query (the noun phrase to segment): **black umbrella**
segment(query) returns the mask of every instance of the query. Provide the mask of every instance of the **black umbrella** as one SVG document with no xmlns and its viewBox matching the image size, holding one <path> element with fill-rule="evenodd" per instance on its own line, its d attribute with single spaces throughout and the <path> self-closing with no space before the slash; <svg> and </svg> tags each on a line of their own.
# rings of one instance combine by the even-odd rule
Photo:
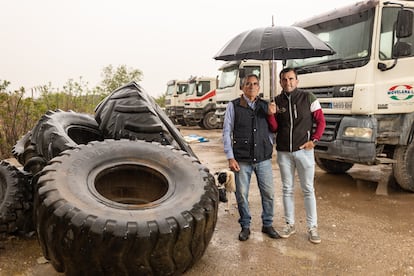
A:
<svg viewBox="0 0 414 276">
<path fill-rule="evenodd" d="M 232 39 L 214 56 L 214 59 L 227 61 L 248 59 L 263 60 L 276 60 L 299 59 L 313 57 L 317 57 L 335 54 L 335 51 L 331 47 L 321 40 L 314 34 L 302 28 L 294 26 L 274 26 L 270 27 L 258 28 L 243 32 Z"/>
<path fill-rule="evenodd" d="M 214 56 L 214 59 L 227 61 L 248 59 L 263 60 L 283 60 L 283 65 L 289 59 L 300 59 L 312 57 L 318 57 L 335 54 L 333 49 L 314 34 L 302 28 L 294 26 L 274 26 L 270 27 L 258 28 L 243 32 L 232 39 Z M 272 85 L 270 93 L 272 100 L 274 93 L 273 81 L 275 73 L 274 63 L 272 66 Z"/>
</svg>

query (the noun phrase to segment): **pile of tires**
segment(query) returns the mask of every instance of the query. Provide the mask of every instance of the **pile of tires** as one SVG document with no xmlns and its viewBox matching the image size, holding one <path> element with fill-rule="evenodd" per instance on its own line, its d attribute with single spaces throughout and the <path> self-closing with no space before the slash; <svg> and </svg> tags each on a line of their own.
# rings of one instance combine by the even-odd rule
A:
<svg viewBox="0 0 414 276">
<path fill-rule="evenodd" d="M 63 272 L 69 275 L 173 275 L 185 272 L 202 257 L 213 234 L 217 219 L 218 201 L 218 192 L 213 175 L 198 159 L 179 131 L 149 95 L 144 92 L 138 84 L 132 82 L 112 92 L 95 108 L 95 116 L 62 110 L 50 111 L 41 118 L 36 126 L 19 140 L 13 149 L 13 154 L 31 178 L 19 181 L 32 188 L 32 220 L 44 255 L 58 272 Z M 10 176 L 8 182 L 18 182 L 17 172 L 5 165 L 4 171 Z M 0 213 L 0 227 L 11 229 L 17 225 L 1 223 L 5 216 Z M 18 212 L 14 208 L 6 213 Z M 17 194 L 14 199 L 22 201 Z"/>
<path fill-rule="evenodd" d="M 25 233 L 27 233 L 33 230 L 32 217 L 33 196 L 32 186 L 30 185 L 31 179 L 31 175 L 23 170 L 18 168 L 9 162 L 2 160 L 0 163 L 0 233 L 5 234 L 10 234 L 15 233 L 18 231 Z"/>
</svg>

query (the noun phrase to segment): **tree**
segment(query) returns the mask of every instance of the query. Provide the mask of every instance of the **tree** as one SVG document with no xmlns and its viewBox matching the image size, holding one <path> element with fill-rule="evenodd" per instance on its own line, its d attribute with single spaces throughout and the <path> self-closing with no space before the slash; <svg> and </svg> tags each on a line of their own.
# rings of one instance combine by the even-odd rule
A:
<svg viewBox="0 0 414 276">
<path fill-rule="evenodd" d="M 125 65 L 121 65 L 115 69 L 112 65 L 109 65 L 105 67 L 104 66 L 102 74 L 103 79 L 101 83 L 97 88 L 97 91 L 107 95 L 118 88 L 132 81 L 138 82 L 142 80 L 142 75 L 143 75 L 142 71 L 137 69 L 129 68 Z"/>
<path fill-rule="evenodd" d="M 10 82 L 6 80 L 4 80 L 0 82 L 0 92 L 6 92 L 7 89 L 10 84 Z"/>
<path fill-rule="evenodd" d="M 0 158 L 4 159 L 11 156 L 12 147 L 21 136 L 34 126 L 42 112 L 38 105 L 34 102 L 32 98 L 24 98 L 25 92 L 24 86 L 13 92 L 7 90 L 8 84 L 4 81 L 0 90 Z"/>
<path fill-rule="evenodd" d="M 165 103 L 166 93 L 163 94 L 157 98 L 155 98 L 156 103 L 161 107 L 165 107 Z"/>
</svg>

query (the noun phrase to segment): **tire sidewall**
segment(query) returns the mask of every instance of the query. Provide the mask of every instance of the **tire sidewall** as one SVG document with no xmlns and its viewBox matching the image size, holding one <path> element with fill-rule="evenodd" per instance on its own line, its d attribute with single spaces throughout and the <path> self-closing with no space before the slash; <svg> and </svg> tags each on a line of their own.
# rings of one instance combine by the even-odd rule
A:
<svg viewBox="0 0 414 276">
<path fill-rule="evenodd" d="M 412 141 L 409 145 L 405 146 L 398 146 L 395 151 L 394 156 L 394 160 L 395 158 L 397 163 L 393 164 L 394 176 L 398 183 L 403 189 L 408 190 L 413 192 L 414 190 L 414 144 Z"/>
<path fill-rule="evenodd" d="M 135 220 L 144 221 L 159 220 L 163 220 L 168 217 L 180 216 L 183 212 L 191 210 L 195 203 L 199 202 L 205 191 L 201 183 L 205 182 L 200 171 L 207 175 L 201 168 L 200 164 L 183 152 L 155 144 L 138 141 L 126 141 L 122 140 L 102 143 L 92 143 L 88 145 L 71 151 L 70 155 L 58 157 L 60 163 L 58 173 L 53 173 L 54 182 L 62 198 L 72 205 L 76 206 L 81 212 L 85 212 L 98 217 L 106 216 L 121 221 L 129 221 L 131 217 Z M 164 196 L 148 205 L 140 207 L 133 207 L 106 199 L 98 193 L 94 187 L 95 177 L 104 170 L 124 165 L 133 166 L 144 166 L 156 171 L 163 175 L 168 183 L 168 189 Z M 42 175 L 38 182 L 43 183 Z M 54 169 L 46 166 L 44 170 Z"/>
</svg>

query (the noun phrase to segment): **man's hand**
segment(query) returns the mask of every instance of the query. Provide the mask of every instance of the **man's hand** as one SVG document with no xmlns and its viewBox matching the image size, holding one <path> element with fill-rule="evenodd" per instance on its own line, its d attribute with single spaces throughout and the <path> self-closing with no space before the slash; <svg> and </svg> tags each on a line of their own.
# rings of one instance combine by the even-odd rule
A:
<svg viewBox="0 0 414 276">
<path fill-rule="evenodd" d="M 301 149 L 310 150 L 314 148 L 315 146 L 314 142 L 312 141 L 307 141 L 307 142 L 303 144 L 303 145 L 299 147 Z"/>
<path fill-rule="evenodd" d="M 229 167 L 230 170 L 233 171 L 237 172 L 241 170 L 240 169 L 238 162 L 234 159 L 228 159 Z"/>
<path fill-rule="evenodd" d="M 268 115 L 271 115 L 276 113 L 277 111 L 277 107 L 275 103 L 276 102 L 270 102 L 268 106 Z"/>
</svg>

